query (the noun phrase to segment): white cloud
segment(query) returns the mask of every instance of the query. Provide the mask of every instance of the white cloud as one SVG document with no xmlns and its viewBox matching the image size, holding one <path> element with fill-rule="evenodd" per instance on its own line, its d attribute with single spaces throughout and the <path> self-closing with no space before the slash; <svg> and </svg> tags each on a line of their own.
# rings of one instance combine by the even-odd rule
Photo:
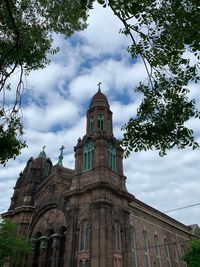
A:
<svg viewBox="0 0 200 267">
<path fill-rule="evenodd" d="M 57 99 L 55 98 L 53 103 L 49 104 L 50 105 L 39 106 L 35 104 L 33 104 L 30 106 L 24 109 L 24 123 L 25 127 L 32 129 L 34 129 L 40 131 L 47 131 L 53 128 L 64 126 L 69 126 L 75 123 L 79 116 L 80 111 L 79 107 L 74 104 L 74 103 L 64 99 Z"/>
<path fill-rule="evenodd" d="M 200 190 L 198 186 L 200 166 L 198 163 L 200 160 L 199 151 L 192 151 L 191 149 L 179 150 L 174 149 L 168 153 L 168 155 L 162 158 L 158 156 L 158 153 L 154 152 L 149 152 L 133 153 L 128 159 L 124 161 L 124 168 L 126 171 L 128 188 L 137 198 L 158 209 L 164 211 L 185 206 L 199 202 L 199 196 Z M 170 212 L 169 216 L 173 216 L 186 224 L 199 223 L 199 218 L 197 214 L 193 214 L 193 216 L 189 218 L 187 215 L 188 210 L 184 209 L 179 213 Z"/>
<path fill-rule="evenodd" d="M 112 58 L 104 59 L 100 61 L 96 65 L 86 69 L 84 73 L 78 76 L 71 81 L 69 85 L 69 91 L 72 98 L 76 101 L 81 101 L 81 102 L 85 101 L 95 93 L 97 89 L 96 85 L 100 80 L 102 83 L 102 91 L 110 98 L 116 97 L 118 95 L 123 95 L 125 91 L 130 95 L 135 96 L 134 89 L 140 81 L 145 79 L 146 75 L 144 68 L 140 62 L 135 64 L 131 65 L 126 59 L 118 61 Z"/>
<path fill-rule="evenodd" d="M 138 99 L 137 98 L 137 102 L 132 102 L 128 104 L 124 104 L 120 102 L 111 102 L 111 109 L 113 113 L 113 119 L 115 123 L 119 125 L 123 125 L 124 123 L 128 122 L 129 118 L 130 118 L 136 115 L 137 110 L 139 103 Z M 123 113 L 122 111 L 123 109 Z"/>
<path fill-rule="evenodd" d="M 120 128 L 131 116 L 135 115 L 141 96 L 135 93 L 133 89 L 140 81 L 144 81 L 146 73 L 140 60 L 133 63 L 126 50 L 129 41 L 118 32 L 121 25 L 109 10 L 96 5 L 90 16 L 88 29 L 81 33 L 75 34 L 72 40 L 64 40 L 62 36 L 56 34 L 54 44 L 61 47 L 60 53 L 55 56 L 51 64 L 44 69 L 32 72 L 28 78 L 25 85 L 30 89 L 29 106 L 24 107 L 23 111 L 25 130 L 25 138 L 29 147 L 23 150 L 21 155 L 15 160 L 10 160 L 6 167 L 1 167 L 0 176 L 0 184 L 1 192 L 0 199 L 2 212 L 8 208 L 16 180 L 20 171 L 24 170 L 27 160 L 32 156 L 37 157 L 43 146 L 46 145 L 46 155 L 52 159 L 53 164 L 57 163 L 61 145 L 65 145 L 63 165 L 70 168 L 74 168 L 74 158 L 73 147 L 77 144 L 77 139 L 85 134 L 86 121 L 85 119 L 86 105 L 97 90 L 97 82 L 102 81 L 102 90 L 108 97 L 113 112 L 114 124 L 114 133 L 117 138 L 122 136 Z M 191 149 L 175 150 L 169 152 L 167 156 L 160 158 L 157 152 L 133 153 L 129 158 L 124 160 L 124 172 L 127 177 L 127 184 L 128 190 L 141 200 L 163 211 L 192 204 L 199 202 L 199 188 L 200 159 L 199 150 L 193 151 Z M 168 214 L 187 224 L 194 223 L 200 223 L 199 217 L 200 207 L 196 207 L 173 212 Z M 190 84 L 191 92 L 190 97 L 199 100 L 198 85 Z M 190 124 L 199 137 L 199 120 L 190 120 Z"/>
<path fill-rule="evenodd" d="M 123 34 L 119 34 L 119 30 L 124 27 L 117 17 L 113 15 L 113 13 L 110 8 L 101 8 L 103 7 L 95 2 L 95 8 L 90 12 L 90 16 L 88 22 L 90 26 L 83 32 L 78 33 L 82 37 L 86 44 L 85 51 L 92 56 L 99 56 L 102 54 L 115 54 L 121 52 L 122 48 L 128 47 L 129 41 Z"/>
</svg>

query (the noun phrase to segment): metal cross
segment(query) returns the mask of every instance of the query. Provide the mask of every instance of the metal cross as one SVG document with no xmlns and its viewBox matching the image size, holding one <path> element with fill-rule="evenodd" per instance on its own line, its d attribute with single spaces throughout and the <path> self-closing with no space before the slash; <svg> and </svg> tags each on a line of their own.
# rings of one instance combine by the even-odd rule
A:
<svg viewBox="0 0 200 267">
<path fill-rule="evenodd" d="M 101 90 L 100 85 L 103 83 L 101 82 L 100 82 L 97 84 L 98 88 L 99 93 Z"/>
<path fill-rule="evenodd" d="M 45 144 L 42 148 L 44 152 L 45 147 L 46 148 Z"/>
<path fill-rule="evenodd" d="M 61 152 L 58 159 L 58 163 L 55 165 L 59 166 L 63 166 L 62 162 L 63 158 L 63 151 L 65 147 L 62 145 L 62 147 L 60 149 Z"/>
<path fill-rule="evenodd" d="M 66 148 L 62 145 L 61 149 L 60 147 L 61 153 L 62 154 L 63 154 L 63 150 Z"/>
</svg>

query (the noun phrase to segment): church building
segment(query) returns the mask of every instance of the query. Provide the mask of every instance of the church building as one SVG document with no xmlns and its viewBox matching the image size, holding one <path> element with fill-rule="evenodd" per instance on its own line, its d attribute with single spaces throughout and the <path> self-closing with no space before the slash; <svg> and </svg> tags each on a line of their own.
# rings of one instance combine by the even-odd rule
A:
<svg viewBox="0 0 200 267">
<path fill-rule="evenodd" d="M 20 174 L 15 186 L 9 209 L 6 213 L 2 214 L 2 218 L 10 218 L 19 225 L 19 233 L 30 239 L 33 247 L 33 253 L 27 257 L 24 267 L 186 267 L 186 263 L 182 259 L 188 245 L 188 241 L 194 237 L 192 228 L 183 224 L 142 202 L 127 191 L 126 184 L 126 177 L 123 171 L 123 150 L 113 132 L 113 126 L 112 113 L 107 98 L 100 90 L 92 97 L 86 117 L 86 134 L 80 138 L 74 148 L 75 156 L 75 169 L 65 168 L 62 163 L 64 146 L 62 147 L 58 163 L 53 165 L 51 159 L 47 157 L 43 148 L 38 157 L 29 159 L 25 168 Z"/>
</svg>

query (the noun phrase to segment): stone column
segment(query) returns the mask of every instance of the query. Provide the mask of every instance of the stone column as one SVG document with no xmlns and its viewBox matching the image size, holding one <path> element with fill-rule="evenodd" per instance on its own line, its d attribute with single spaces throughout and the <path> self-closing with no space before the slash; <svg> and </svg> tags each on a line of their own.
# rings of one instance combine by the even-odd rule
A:
<svg viewBox="0 0 200 267">
<path fill-rule="evenodd" d="M 32 238 L 29 240 L 31 243 L 32 253 L 30 254 L 28 254 L 28 258 L 27 260 L 28 266 L 34 266 L 35 263 L 34 262 L 35 258 L 36 250 L 38 239 L 34 238 Z"/>
<path fill-rule="evenodd" d="M 112 247 L 112 240 L 110 234 L 111 234 L 109 230 L 110 230 L 112 223 L 112 209 L 113 205 L 111 202 L 104 200 L 100 200 L 91 204 L 92 222 L 92 241 L 91 256 L 90 258 L 91 262 L 91 266 L 100 267 L 113 267 L 113 255 L 110 255 L 110 254 Z"/>
<path fill-rule="evenodd" d="M 130 265 L 131 267 L 131 254 L 130 237 L 130 228 L 129 217 L 130 213 L 127 209 L 123 209 L 121 210 L 122 218 L 122 249 L 123 247 L 122 254 L 123 266 L 129 267 Z"/>
<path fill-rule="evenodd" d="M 77 220 L 78 214 L 78 209 L 76 208 L 73 209 L 72 208 L 69 214 L 70 227 L 70 231 L 68 232 L 68 236 L 71 237 L 71 252 L 70 267 L 76 267 L 77 265 L 77 256 L 78 238 Z M 67 243 L 69 247 L 70 242 L 69 239 L 67 242 Z M 66 266 L 68 266 L 67 264 Z M 68 263 L 68 260 L 67 261 Z"/>
<path fill-rule="evenodd" d="M 52 246 L 53 250 L 52 260 L 51 267 L 57 267 L 59 262 L 59 255 L 60 241 L 61 235 L 57 234 L 54 234 L 49 237 L 52 238 L 53 240 Z"/>
<path fill-rule="evenodd" d="M 41 241 L 40 248 L 40 252 L 39 263 L 39 267 L 42 267 L 44 262 L 45 260 L 46 262 L 46 255 L 48 242 L 49 238 L 45 236 L 42 236 L 38 239 Z"/>
</svg>

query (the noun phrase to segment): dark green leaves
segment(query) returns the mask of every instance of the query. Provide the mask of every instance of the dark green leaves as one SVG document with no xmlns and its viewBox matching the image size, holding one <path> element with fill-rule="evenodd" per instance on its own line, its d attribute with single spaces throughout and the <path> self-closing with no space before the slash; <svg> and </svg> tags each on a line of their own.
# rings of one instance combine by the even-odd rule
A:
<svg viewBox="0 0 200 267">
<path fill-rule="evenodd" d="M 47 56 L 49 53 L 54 54 L 58 52 L 60 48 L 52 48 L 53 41 L 51 35 L 54 32 L 63 34 L 68 37 L 76 31 L 82 30 L 86 27 L 87 11 L 87 1 L 71 0 L 52 1 L 40 0 L 36 1 L 32 0 L 2 0 L 0 3 L 0 31 L 1 35 L 0 42 L 0 127 L 0 163 L 4 163 L 10 158 L 16 157 L 25 144 L 20 138 L 23 132 L 20 110 L 21 104 L 21 97 L 23 89 L 23 74 L 27 74 L 31 71 L 39 68 L 43 68 L 50 62 Z M 10 89 L 9 78 L 14 74 L 16 70 L 20 72 L 20 78 L 17 87 L 11 90 L 16 90 L 16 98 L 13 103 L 7 104 L 5 97 L 5 91 Z"/>
<path fill-rule="evenodd" d="M 190 241 L 189 248 L 189 250 L 183 258 L 184 261 L 186 261 L 188 267 L 197 267 L 199 266 L 200 258 L 200 239 L 198 239 Z"/>
<path fill-rule="evenodd" d="M 13 116 L 9 117 L 9 121 L 3 122 L 4 118 L 5 119 L 5 115 L 1 110 L 0 114 L 0 118 L 2 122 L 0 126 L 0 164 L 4 164 L 4 166 L 9 158 L 14 158 L 14 159 L 19 155 L 22 148 L 26 147 L 26 142 L 21 139 L 23 132 L 20 119 L 13 114 L 11 115 Z"/>
<path fill-rule="evenodd" d="M 24 238 L 22 237 L 17 234 L 17 225 L 12 222 L 12 221 L 8 219 L 4 219 L 0 224 L 0 266 L 3 266 L 4 260 L 10 260 L 11 265 L 15 262 L 23 265 L 23 260 L 22 253 L 30 253 L 31 251 L 31 247 L 28 241 Z"/>
<path fill-rule="evenodd" d="M 148 78 L 148 81 L 138 86 L 136 90 L 144 95 L 143 100 L 139 108 L 137 113 L 123 128 L 124 134 L 124 138 L 122 142 L 126 149 L 126 157 L 132 151 L 138 151 L 152 149 L 158 150 L 160 155 L 165 155 L 167 150 L 174 147 L 183 148 L 190 146 L 194 149 L 198 146 L 193 134 L 192 130 L 187 128 L 185 123 L 192 117 L 199 118 L 199 113 L 195 105 L 195 101 L 188 98 L 189 91 L 187 87 L 190 81 L 199 82 L 200 36 L 200 25 L 199 21 L 200 15 L 199 1 L 195 0 L 169 1 L 164 0 L 160 1 L 144 0 L 140 1 L 134 0 L 110 0 L 105 2 L 110 6 L 114 13 L 122 22 L 125 28 L 120 31 L 130 38 L 133 44 L 127 49 L 131 54 L 133 59 L 141 58 L 145 66 Z M 194 63 L 190 63 L 190 57 L 192 54 L 194 58 Z"/>
<path fill-rule="evenodd" d="M 188 98 L 188 82 L 200 82 L 198 77 L 200 54 L 200 25 L 199 21 L 200 13 L 198 0 L 180 0 L 169 1 L 163 0 L 159 1 L 155 0 L 97 0 L 104 7 L 110 7 L 115 15 L 121 20 L 124 26 L 121 32 L 130 38 L 132 43 L 128 49 L 133 59 L 140 58 L 144 63 L 148 77 L 148 81 L 136 88 L 144 97 L 137 114 L 133 114 L 133 118 L 124 126 L 124 139 L 123 143 L 126 147 L 127 154 L 132 150 L 137 151 L 151 149 L 158 149 L 161 155 L 165 154 L 167 149 L 174 147 L 183 148 L 187 146 L 197 147 L 192 131 L 184 125 L 192 117 L 199 117 L 199 113 L 195 106 L 195 102 Z M 37 1 L 29 0 L 10 1 L 2 0 L 0 4 L 0 13 L 4 15 L 0 16 L 0 31 L 2 35 L 0 42 L 0 91 L 2 99 L 0 110 L 6 110 L 4 95 L 4 91 L 9 88 L 8 80 L 18 67 L 22 73 L 27 73 L 32 70 L 45 67 L 49 62 L 47 53 L 55 54 L 59 49 L 52 47 L 51 32 L 64 34 L 67 38 L 75 31 L 86 28 L 87 9 L 92 7 L 94 0 L 73 1 L 69 0 L 54 1 L 41 0 Z M 23 146 L 23 142 L 16 143 L 22 125 L 18 120 L 17 127 L 9 126 L 11 118 L 2 117 L 1 138 L 9 138 L 4 144 L 15 144 L 19 151 Z M 5 152 L 2 158 L 4 164 L 4 159 L 14 156 L 17 152 L 13 154 Z M 19 96 L 23 88 L 22 80 L 20 80 L 17 92 Z M 194 63 L 191 63 L 188 54 L 192 54 L 195 58 Z M 14 104 L 19 108 L 21 103 L 19 97 Z M 13 133 L 14 139 L 11 139 L 8 130 Z"/>
</svg>

